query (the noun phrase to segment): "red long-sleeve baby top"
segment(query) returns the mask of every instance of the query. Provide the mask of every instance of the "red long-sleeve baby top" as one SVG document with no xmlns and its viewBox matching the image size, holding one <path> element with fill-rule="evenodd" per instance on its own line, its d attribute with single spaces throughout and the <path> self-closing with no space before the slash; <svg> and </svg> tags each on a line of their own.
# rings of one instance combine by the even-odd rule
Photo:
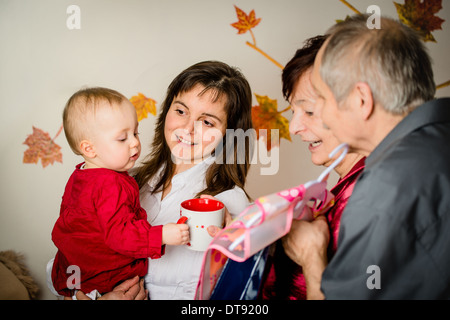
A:
<svg viewBox="0 0 450 320">
<path fill-rule="evenodd" d="M 104 168 L 88 169 L 81 169 L 82 164 L 79 164 L 69 179 L 64 192 L 59 216 L 52 231 L 52 239 L 58 250 L 54 262 L 52 272 L 52 280 L 56 291 L 65 296 L 70 296 L 74 285 L 79 283 L 74 281 L 72 273 L 74 269 L 68 266 L 78 266 L 80 271 L 80 286 L 76 287 L 86 293 L 95 289 L 102 293 L 109 292 L 122 281 L 138 275 L 142 277 L 147 273 L 148 263 L 147 258 L 157 259 L 161 257 L 165 250 L 162 244 L 162 226 L 152 226 L 148 223 L 146 211 L 140 206 L 139 191 L 136 181 L 125 172 L 118 172 Z"/>
</svg>

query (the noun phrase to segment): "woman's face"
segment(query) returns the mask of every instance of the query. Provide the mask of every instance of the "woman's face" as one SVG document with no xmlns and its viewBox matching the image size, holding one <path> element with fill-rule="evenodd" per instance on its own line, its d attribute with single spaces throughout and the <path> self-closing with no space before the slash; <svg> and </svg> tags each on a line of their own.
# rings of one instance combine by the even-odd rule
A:
<svg viewBox="0 0 450 320">
<path fill-rule="evenodd" d="M 303 141 L 309 143 L 309 149 L 311 153 L 311 160 L 316 165 L 330 166 L 333 161 L 329 159 L 329 155 L 339 144 L 337 138 L 332 134 L 330 130 L 325 128 L 321 118 L 316 115 L 316 104 L 317 96 L 312 86 L 310 78 L 312 70 L 311 67 L 302 75 L 296 85 L 290 98 L 291 107 L 293 115 L 289 125 L 290 133 L 301 137 Z"/>
<path fill-rule="evenodd" d="M 214 150 L 226 132 L 227 124 L 227 116 L 225 110 L 225 97 L 223 96 L 214 102 L 214 92 L 207 91 L 200 95 L 204 88 L 202 85 L 198 85 L 187 92 L 181 93 L 174 98 L 166 116 L 164 132 L 166 141 L 172 153 L 172 160 L 178 165 L 182 164 L 190 166 L 201 161 L 210 155 Z"/>
</svg>

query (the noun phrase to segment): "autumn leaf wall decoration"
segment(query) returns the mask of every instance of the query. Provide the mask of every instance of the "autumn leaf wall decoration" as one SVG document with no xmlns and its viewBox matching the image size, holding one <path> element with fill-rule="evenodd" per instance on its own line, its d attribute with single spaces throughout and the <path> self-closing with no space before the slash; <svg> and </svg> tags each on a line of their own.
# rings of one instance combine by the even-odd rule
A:
<svg viewBox="0 0 450 320">
<path fill-rule="evenodd" d="M 242 10 L 236 6 L 234 6 L 237 14 L 238 22 L 233 23 L 230 25 L 238 30 L 238 34 L 244 34 L 248 31 L 252 37 L 253 43 L 247 41 L 246 44 L 263 55 L 278 67 L 282 69 L 285 68 L 281 64 L 267 54 L 256 45 L 256 39 L 253 33 L 252 29 L 257 26 L 260 22 L 262 18 L 256 18 L 254 9 L 248 15 Z"/>
<path fill-rule="evenodd" d="M 131 98 L 130 97 L 130 102 L 135 106 L 137 113 L 138 117 L 138 121 L 140 121 L 147 117 L 148 113 L 153 114 L 151 115 L 156 115 L 156 101 L 150 98 L 148 98 L 144 95 L 142 93 L 138 93 L 138 95 Z"/>
<path fill-rule="evenodd" d="M 41 160 L 42 167 L 44 168 L 50 164 L 52 164 L 56 161 L 62 163 L 62 158 L 61 147 L 53 141 L 59 136 L 63 128 L 62 125 L 55 137 L 51 139 L 48 133 L 43 131 L 40 129 L 33 127 L 33 133 L 27 136 L 27 137 L 23 144 L 27 145 L 29 148 L 24 152 L 23 163 L 32 163 L 37 164 Z"/>
<path fill-rule="evenodd" d="M 446 21 L 434 15 L 442 9 L 442 0 L 405 0 L 404 4 L 393 2 L 397 10 L 398 15 L 401 22 L 414 30 L 418 31 L 424 41 L 428 41 L 437 42 L 431 33 L 431 31 L 442 30 L 442 23 Z M 362 13 L 346 0 L 339 0 L 358 15 Z M 336 21 L 342 21 L 341 19 Z"/>
<path fill-rule="evenodd" d="M 423 41 L 436 41 L 431 33 L 432 31 L 442 29 L 442 23 L 445 21 L 435 15 L 442 9 L 442 0 L 405 0 L 404 5 L 394 2 L 401 22 L 406 25 L 418 31 L 422 36 Z M 281 114 L 290 109 L 289 107 L 281 111 L 277 111 L 277 101 L 255 94 L 259 105 L 253 107 L 252 114 L 252 118 L 257 134 L 258 139 L 262 137 L 259 132 L 261 129 L 270 132 L 270 130 L 279 130 L 279 140 L 273 145 L 271 139 L 272 135 L 264 136 L 268 151 L 273 146 L 279 144 L 281 138 L 291 141 L 290 135 L 288 130 L 289 124 L 288 120 Z M 238 21 L 230 25 L 237 29 L 240 35 L 249 32 L 252 38 L 253 42 L 246 41 L 247 45 L 261 54 L 278 67 L 284 69 L 282 65 L 257 46 L 255 36 L 252 30 L 261 22 L 262 18 L 256 18 L 255 10 L 251 10 L 248 15 L 241 9 L 235 5 L 235 8 Z M 356 14 L 363 14 L 346 0 L 339 0 Z M 446 81 L 435 88 L 440 89 L 450 85 L 450 81 Z M 344 21 L 337 19 L 337 22 Z"/>
<path fill-rule="evenodd" d="M 257 134 L 257 139 L 263 138 L 267 149 L 269 152 L 273 146 L 279 146 L 281 137 L 291 142 L 289 130 L 289 121 L 281 114 L 290 108 L 289 107 L 282 111 L 278 111 L 277 100 L 273 100 L 266 96 L 255 95 L 259 105 L 252 107 L 252 121 Z M 237 14 L 238 21 L 230 25 L 237 29 L 239 34 L 244 34 L 248 31 L 252 37 L 253 43 L 247 41 L 246 44 L 260 53 L 279 68 L 283 69 L 284 67 L 278 62 L 262 50 L 256 45 L 256 39 L 252 30 L 255 27 L 260 23 L 261 18 L 256 18 L 255 10 L 251 10 L 249 14 L 247 14 L 237 6 L 234 6 Z M 278 129 L 278 140 L 272 142 L 272 138 L 277 136 L 273 131 Z"/>
<path fill-rule="evenodd" d="M 54 162 L 58 162 L 63 163 L 62 158 L 61 147 L 53 141 L 61 134 L 63 127 L 62 125 L 58 132 L 52 140 L 48 133 L 40 129 L 33 126 L 33 133 L 27 136 L 26 140 L 22 143 L 30 147 L 24 152 L 23 161 L 24 164 L 37 164 L 41 160 L 42 167 L 44 168 L 50 164 L 54 165 Z M 148 114 L 156 115 L 156 101 L 147 97 L 141 93 L 132 97 L 130 101 L 136 109 L 138 117 L 138 122 L 148 117 Z"/>
<path fill-rule="evenodd" d="M 292 142 L 289 131 L 289 122 L 286 118 L 282 116 L 282 113 L 291 108 L 289 107 L 282 111 L 278 111 L 277 100 L 273 100 L 266 96 L 260 96 L 256 94 L 255 95 L 259 105 L 252 108 L 252 117 L 254 128 L 256 131 L 258 140 L 262 135 L 265 140 L 268 152 L 273 147 L 279 145 L 279 139 L 283 138 Z M 273 130 L 278 130 L 279 136 L 278 141 L 272 141 L 272 137 L 274 137 Z"/>
<path fill-rule="evenodd" d="M 434 14 L 438 13 L 442 8 L 442 0 L 429 0 L 425 1 L 417 0 L 406 0 L 404 5 L 394 2 L 401 22 L 413 29 L 418 31 L 424 41 L 428 41 L 437 42 L 431 32 L 437 30 L 442 30 L 442 23 L 445 21 Z"/>
<path fill-rule="evenodd" d="M 403 4 L 393 2 L 396 8 L 399 18 L 402 23 L 415 30 L 420 34 L 424 42 L 430 41 L 433 42 L 437 42 L 431 32 L 437 30 L 442 30 L 442 24 L 446 21 L 435 15 L 442 9 L 442 0 L 405 0 Z M 339 0 L 357 14 L 363 14 L 346 0 L 345 0 Z M 436 86 L 437 90 L 450 86 L 450 80 L 449 80 Z"/>
<path fill-rule="evenodd" d="M 281 138 L 291 141 L 289 130 L 289 122 L 282 114 L 290 109 L 288 107 L 278 112 L 278 102 L 266 96 L 255 94 L 258 105 L 252 108 L 252 117 L 258 138 L 264 138 L 268 151 L 274 146 L 279 146 Z M 406 25 L 418 31 L 422 36 L 423 41 L 429 41 L 436 42 L 433 31 L 442 29 L 444 20 L 435 15 L 442 9 L 442 0 L 405 0 L 403 5 L 394 1 L 400 21 Z M 37 164 L 40 160 L 43 167 L 62 161 L 61 147 L 54 142 L 62 130 L 62 126 L 52 140 L 48 133 L 33 126 L 33 133 L 28 135 L 24 143 L 29 148 L 24 152 L 23 163 Z M 253 29 L 261 23 L 262 19 L 257 17 L 254 9 L 248 14 L 238 7 L 234 5 L 238 21 L 230 24 L 233 28 L 237 29 L 239 35 L 249 33 L 253 42 L 246 41 L 246 45 L 261 54 L 277 67 L 283 70 L 284 66 L 269 55 L 265 51 L 258 47 Z M 157 110 L 156 101 L 139 92 L 137 95 L 130 98 L 131 103 L 135 106 L 139 121 L 147 118 L 148 114 L 156 115 Z M 362 13 L 346 0 L 338 0 L 355 13 L 360 14 Z M 260 135 L 261 132 L 271 132 L 271 130 L 278 130 L 278 141 L 272 141 L 272 134 Z M 450 80 L 437 86 L 437 90 L 450 85 Z"/>
</svg>

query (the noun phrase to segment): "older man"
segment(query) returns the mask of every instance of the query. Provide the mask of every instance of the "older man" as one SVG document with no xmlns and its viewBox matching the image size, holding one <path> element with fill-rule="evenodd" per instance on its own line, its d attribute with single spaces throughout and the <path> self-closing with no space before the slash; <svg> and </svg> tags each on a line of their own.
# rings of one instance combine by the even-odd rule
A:
<svg viewBox="0 0 450 320">
<path fill-rule="evenodd" d="M 324 252 L 328 234 L 323 219 L 311 223 L 297 222 L 285 241 L 290 257 L 302 265 L 312 292 L 308 292 L 310 297 L 333 299 L 450 299 L 450 98 L 434 100 L 435 88 L 430 59 L 419 37 L 409 28 L 391 19 L 381 18 L 381 29 L 367 29 L 367 16 L 361 15 L 336 25 L 329 30 L 330 38 L 319 51 L 312 76 L 312 83 L 319 96 L 318 106 L 324 123 L 340 141 L 348 143 L 352 149 L 367 156 L 366 167 L 360 176 L 342 217 L 338 250 L 328 266 Z"/>
</svg>

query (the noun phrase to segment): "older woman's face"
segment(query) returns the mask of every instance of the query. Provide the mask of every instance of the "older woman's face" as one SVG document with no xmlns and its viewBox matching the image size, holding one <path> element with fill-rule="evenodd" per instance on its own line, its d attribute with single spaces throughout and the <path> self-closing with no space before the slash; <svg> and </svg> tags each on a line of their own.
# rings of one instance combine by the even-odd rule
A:
<svg viewBox="0 0 450 320">
<path fill-rule="evenodd" d="M 317 96 L 313 88 L 310 80 L 312 69 L 311 68 L 303 74 L 297 83 L 290 98 L 291 107 L 293 114 L 289 128 L 291 134 L 299 135 L 303 141 L 309 143 L 309 149 L 311 153 L 311 160 L 316 165 L 321 165 L 328 166 L 333 162 L 329 159 L 329 155 L 339 144 L 339 142 L 329 129 L 326 129 L 320 117 L 316 115 L 316 106 Z"/>
</svg>

